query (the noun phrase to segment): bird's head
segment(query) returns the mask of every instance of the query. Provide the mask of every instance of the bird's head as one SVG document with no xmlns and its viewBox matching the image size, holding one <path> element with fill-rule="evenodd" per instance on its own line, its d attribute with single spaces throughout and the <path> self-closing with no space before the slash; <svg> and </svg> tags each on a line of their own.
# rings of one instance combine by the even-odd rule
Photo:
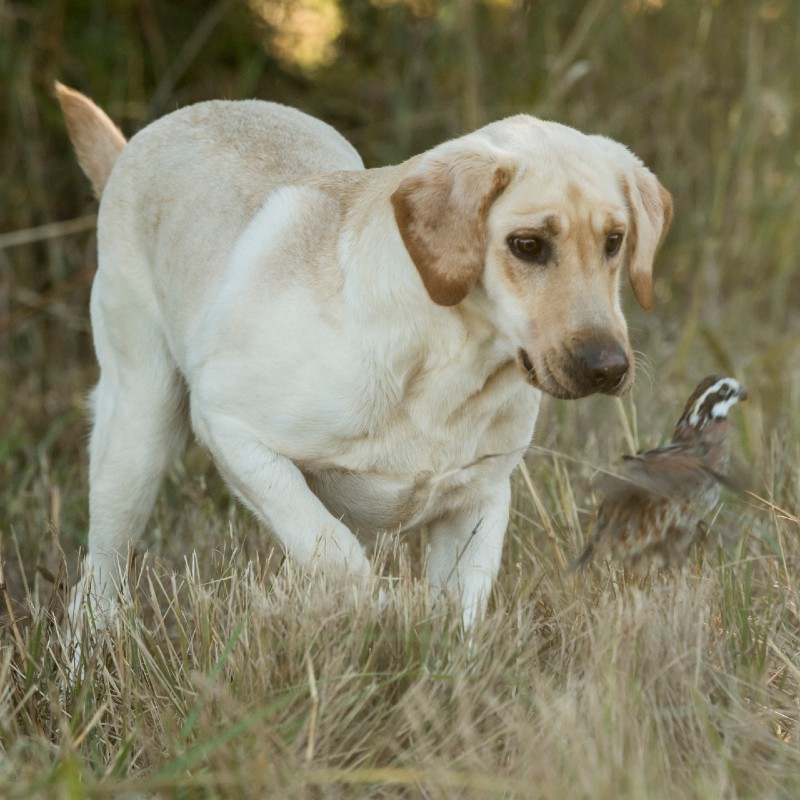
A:
<svg viewBox="0 0 800 800">
<path fill-rule="evenodd" d="M 726 420 L 729 411 L 738 402 L 747 398 L 747 391 L 735 378 L 712 375 L 707 377 L 700 382 L 688 400 L 682 415 L 676 426 L 676 435 L 680 432 L 698 432 L 704 429 L 709 422 Z"/>
</svg>

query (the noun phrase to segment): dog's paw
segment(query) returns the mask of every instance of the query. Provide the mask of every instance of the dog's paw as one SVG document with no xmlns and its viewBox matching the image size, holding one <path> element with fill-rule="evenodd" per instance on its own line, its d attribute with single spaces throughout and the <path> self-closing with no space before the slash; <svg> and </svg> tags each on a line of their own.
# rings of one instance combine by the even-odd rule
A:
<svg viewBox="0 0 800 800">
<path fill-rule="evenodd" d="M 70 670 L 68 679 L 73 685 L 80 682 L 85 678 L 95 647 L 102 639 L 117 617 L 121 609 L 120 600 L 91 592 L 91 583 L 83 579 L 71 589 L 66 621 L 66 628 L 64 640 L 67 651 Z"/>
</svg>

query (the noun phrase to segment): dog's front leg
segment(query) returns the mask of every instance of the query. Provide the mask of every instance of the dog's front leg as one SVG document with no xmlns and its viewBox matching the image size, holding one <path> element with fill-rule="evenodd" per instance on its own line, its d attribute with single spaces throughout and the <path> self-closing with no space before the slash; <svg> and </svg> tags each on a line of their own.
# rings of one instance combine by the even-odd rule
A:
<svg viewBox="0 0 800 800">
<path fill-rule="evenodd" d="M 430 544 L 427 565 L 427 573 L 432 590 L 438 593 L 446 592 L 458 600 L 465 629 L 469 629 L 484 613 L 493 582 L 499 568 L 504 537 L 508 522 L 510 503 L 510 483 L 507 479 L 481 501 L 442 517 L 429 526 Z"/>
<path fill-rule="evenodd" d="M 330 513 L 308 486 L 304 477 L 292 461 L 274 451 L 255 438 L 251 427 L 237 418 L 221 413 L 194 416 L 195 430 L 209 449 L 223 477 L 237 496 L 277 537 L 287 554 L 305 571 L 319 570 L 328 576 L 354 575 L 364 577 L 372 575 L 369 562 L 360 543 L 350 530 Z"/>
</svg>

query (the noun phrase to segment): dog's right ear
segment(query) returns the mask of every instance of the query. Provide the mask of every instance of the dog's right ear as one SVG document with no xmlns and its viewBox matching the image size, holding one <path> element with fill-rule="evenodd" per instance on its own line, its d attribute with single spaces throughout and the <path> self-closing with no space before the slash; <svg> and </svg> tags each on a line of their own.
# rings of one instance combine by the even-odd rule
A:
<svg viewBox="0 0 800 800">
<path fill-rule="evenodd" d="M 116 159 L 126 144 L 124 136 L 103 110 L 81 93 L 71 89 L 56 81 L 54 89 L 66 121 L 67 128 L 80 165 L 92 184 L 95 196 L 99 199 L 107 182 Z"/>
<path fill-rule="evenodd" d="M 439 305 L 452 306 L 464 299 L 479 276 L 485 260 L 486 238 L 485 221 L 490 206 L 511 181 L 513 168 L 503 164 L 489 152 L 484 152 L 458 139 L 421 156 L 391 196 L 396 221 L 404 244 L 421 277 L 429 296 Z"/>
<path fill-rule="evenodd" d="M 653 260 L 670 227 L 673 211 L 672 197 L 653 174 L 624 145 L 602 136 L 592 136 L 594 140 L 610 155 L 620 171 L 620 187 L 630 214 L 629 255 L 628 268 L 630 281 L 636 300 L 643 309 L 650 310 L 653 305 Z"/>
</svg>

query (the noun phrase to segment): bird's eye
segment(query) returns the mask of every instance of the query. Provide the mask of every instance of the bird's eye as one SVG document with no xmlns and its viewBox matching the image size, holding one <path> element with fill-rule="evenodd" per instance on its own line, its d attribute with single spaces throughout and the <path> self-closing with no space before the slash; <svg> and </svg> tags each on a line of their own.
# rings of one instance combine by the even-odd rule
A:
<svg viewBox="0 0 800 800">
<path fill-rule="evenodd" d="M 623 233 L 616 232 L 608 235 L 605 242 L 604 250 L 607 257 L 613 257 L 619 252 L 623 239 Z"/>
<path fill-rule="evenodd" d="M 536 236 L 510 236 L 507 241 L 509 248 L 515 256 L 525 261 L 542 264 L 546 263 L 550 259 L 551 248 L 548 242 L 543 238 Z"/>
</svg>

